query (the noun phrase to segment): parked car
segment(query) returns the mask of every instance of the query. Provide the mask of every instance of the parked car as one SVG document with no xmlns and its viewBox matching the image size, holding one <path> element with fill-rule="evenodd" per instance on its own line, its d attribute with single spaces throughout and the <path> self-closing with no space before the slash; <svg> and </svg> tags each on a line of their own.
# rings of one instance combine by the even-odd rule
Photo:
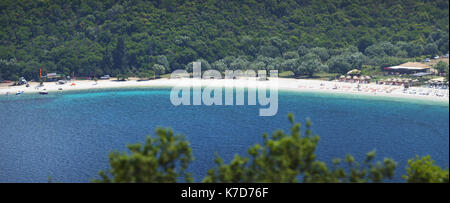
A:
<svg viewBox="0 0 450 203">
<path fill-rule="evenodd" d="M 17 84 L 18 85 L 20 85 L 27 84 L 27 82 L 25 78 L 23 77 L 22 76 Z"/>
<path fill-rule="evenodd" d="M 105 75 L 99 78 L 102 80 L 109 80 L 110 78 L 110 76 L 109 75 Z"/>
<path fill-rule="evenodd" d="M 445 58 L 449 58 L 449 54 L 446 54 L 442 57 Z"/>
<path fill-rule="evenodd" d="M 439 59 L 440 57 L 439 56 L 435 56 L 434 59 Z"/>
<path fill-rule="evenodd" d="M 421 61 L 423 62 L 428 62 L 432 61 L 428 58 L 426 58 Z"/>
</svg>

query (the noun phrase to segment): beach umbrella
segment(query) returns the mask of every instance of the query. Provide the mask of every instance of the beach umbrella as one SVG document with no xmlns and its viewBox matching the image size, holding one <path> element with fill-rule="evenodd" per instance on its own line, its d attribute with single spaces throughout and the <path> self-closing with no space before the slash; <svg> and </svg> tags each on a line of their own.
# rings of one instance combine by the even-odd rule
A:
<svg viewBox="0 0 450 203">
<path fill-rule="evenodd" d="M 351 79 L 351 76 L 347 76 L 346 79 Z"/>
<path fill-rule="evenodd" d="M 369 76 L 366 76 L 367 81 L 368 80 L 369 80 L 373 79 Z"/>
<path fill-rule="evenodd" d="M 340 79 L 344 79 L 345 77 L 346 76 L 342 75 L 341 74 Z"/>
<path fill-rule="evenodd" d="M 361 71 L 357 69 L 352 69 L 354 70 L 349 70 L 351 71 L 347 72 L 347 76 L 348 75 L 360 74 Z"/>
<path fill-rule="evenodd" d="M 442 77 L 441 78 L 437 78 L 431 80 L 433 81 L 444 82 L 445 79 Z"/>
<path fill-rule="evenodd" d="M 384 82 L 384 79 L 380 79 L 380 82 Z"/>
<path fill-rule="evenodd" d="M 358 80 L 359 78 L 356 76 L 353 77 L 354 80 Z"/>
</svg>

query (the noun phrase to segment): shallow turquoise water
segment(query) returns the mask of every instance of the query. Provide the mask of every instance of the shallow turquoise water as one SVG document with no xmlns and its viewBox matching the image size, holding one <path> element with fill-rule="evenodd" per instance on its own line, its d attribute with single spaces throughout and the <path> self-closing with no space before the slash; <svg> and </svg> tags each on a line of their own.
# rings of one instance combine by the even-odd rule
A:
<svg viewBox="0 0 450 203">
<path fill-rule="evenodd" d="M 320 93 L 279 92 L 279 113 L 273 117 L 258 117 L 259 106 L 172 106 L 169 98 L 170 90 L 164 88 L 140 89 L 108 90 L 56 93 L 44 96 L 38 95 L 0 96 L 0 182 L 46 182 L 50 176 L 55 182 L 86 182 L 93 178 L 98 178 L 97 171 L 108 168 L 108 153 L 112 150 L 125 150 L 126 144 L 144 141 L 145 135 L 152 134 L 157 126 L 172 127 L 175 131 L 186 135 L 193 149 L 195 160 L 188 170 L 193 173 L 195 181 L 201 181 L 208 169 L 214 166 L 214 158 L 216 152 L 229 161 L 236 153 L 244 154 L 249 146 L 262 141 L 262 134 L 280 129 L 288 131 L 290 127 L 286 117 L 289 112 L 294 113 L 298 121 L 304 122 L 307 117 L 313 121 L 313 132 L 322 136 L 317 151 L 319 160 L 330 160 L 336 157 L 342 158 L 347 154 L 353 154 L 358 160 L 362 160 L 366 152 L 376 149 L 378 158 L 387 157 L 394 158 L 399 164 L 395 181 L 401 181 L 400 176 L 404 171 L 408 158 L 429 154 L 441 167 L 448 167 L 449 159 L 449 103 L 432 103 L 425 101 L 411 101 L 400 99 L 332 95 Z"/>
</svg>

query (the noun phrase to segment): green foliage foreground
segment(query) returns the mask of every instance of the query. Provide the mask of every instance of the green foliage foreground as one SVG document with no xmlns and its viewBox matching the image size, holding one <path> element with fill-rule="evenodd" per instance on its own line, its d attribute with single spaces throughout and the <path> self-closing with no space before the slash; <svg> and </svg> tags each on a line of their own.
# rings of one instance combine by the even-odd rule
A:
<svg viewBox="0 0 450 203">
<path fill-rule="evenodd" d="M 289 135 L 280 130 L 270 136 L 265 133 L 263 145 L 256 144 L 248 149 L 248 157 L 236 155 L 228 165 L 218 156 L 216 160 L 217 167 L 209 170 L 203 182 L 210 183 L 233 183 L 248 182 L 253 183 L 304 182 L 363 183 L 368 182 L 372 183 L 386 181 L 392 179 L 397 165 L 394 160 L 387 158 L 379 162 L 374 162 L 375 152 L 369 152 L 363 162 L 359 163 L 349 154 L 344 160 L 336 159 L 332 161 L 332 166 L 328 167 L 326 163 L 316 159 L 315 151 L 320 137 L 312 134 L 310 121 L 306 122 L 306 130 L 302 132 L 300 123 L 295 123 L 293 115 L 289 115 L 289 120 L 292 125 Z M 117 183 L 124 182 L 189 182 L 193 181 L 189 174 L 184 172 L 193 160 L 192 152 L 188 142 L 183 135 L 174 135 L 173 131 L 159 128 L 156 132 L 156 137 L 148 137 L 144 146 L 137 144 L 128 146 L 131 154 L 115 152 L 110 153 L 110 171 L 100 171 L 101 179 L 93 182 L 113 182 Z M 426 183 L 449 183 L 449 171 L 436 166 L 429 156 L 421 158 L 417 157 L 408 161 L 407 174 L 403 178 L 409 183 L 421 182 Z"/>
</svg>

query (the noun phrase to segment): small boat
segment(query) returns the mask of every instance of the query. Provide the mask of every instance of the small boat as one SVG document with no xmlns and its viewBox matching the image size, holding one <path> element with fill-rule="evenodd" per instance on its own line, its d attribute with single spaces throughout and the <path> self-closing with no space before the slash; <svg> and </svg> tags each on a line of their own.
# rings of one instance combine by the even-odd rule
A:
<svg viewBox="0 0 450 203">
<path fill-rule="evenodd" d="M 44 90 L 39 91 L 39 94 L 44 95 L 48 94 L 48 90 L 47 92 L 44 88 Z"/>
<path fill-rule="evenodd" d="M 60 87 L 60 88 L 57 89 L 61 91 L 64 89 Z"/>
<path fill-rule="evenodd" d="M 18 91 L 17 90 L 16 95 L 20 95 L 23 94 L 23 91 Z"/>
</svg>

